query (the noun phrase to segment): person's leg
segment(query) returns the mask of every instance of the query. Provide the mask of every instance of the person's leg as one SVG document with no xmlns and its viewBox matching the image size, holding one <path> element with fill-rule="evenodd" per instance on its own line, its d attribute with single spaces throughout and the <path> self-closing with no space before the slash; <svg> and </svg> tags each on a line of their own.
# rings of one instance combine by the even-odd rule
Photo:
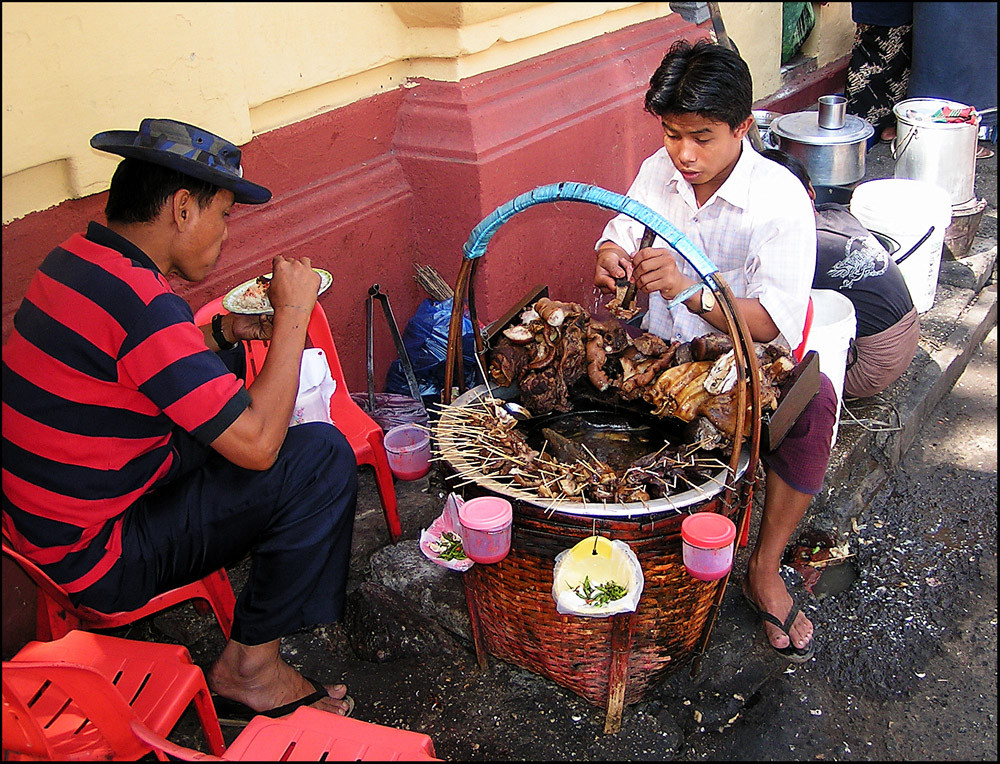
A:
<svg viewBox="0 0 1000 764">
<path fill-rule="evenodd" d="M 876 127 L 872 142 L 894 140 L 896 125 L 892 109 L 895 104 L 906 97 L 912 44 L 912 25 L 889 27 L 858 23 L 856 27 L 851 56 L 848 64 L 845 94 L 848 100 L 847 111 L 864 119 Z"/>
<path fill-rule="evenodd" d="M 779 572 L 784 551 L 810 503 L 813 496 L 794 490 L 772 470 L 767 470 L 765 503 L 756 545 L 749 559 L 747 577 L 747 593 L 762 611 L 772 614 L 780 621 L 784 621 L 794 603 Z M 801 611 L 793 623 L 788 636 L 772 624 L 765 622 L 764 626 L 770 643 L 777 648 L 788 647 L 790 635 L 793 646 L 801 648 L 807 646 L 813 635 L 813 625 Z"/>
<path fill-rule="evenodd" d="M 98 583 L 81 593 L 82 603 L 103 610 L 135 609 L 156 594 L 193 581 L 217 569 L 233 565 L 251 552 L 250 575 L 236 603 L 232 639 L 208 674 L 208 684 L 216 693 L 264 711 L 313 693 L 314 687 L 278 657 L 280 637 L 317 623 L 332 623 L 342 616 L 357 490 L 357 470 L 353 450 L 339 431 L 329 425 L 316 423 L 291 427 L 274 467 L 262 472 L 239 468 L 207 449 L 202 467 L 188 467 L 198 463 L 197 444 L 179 439 L 180 478 L 150 493 L 126 513 L 123 521 L 121 559 Z M 342 698 L 347 688 L 327 687 L 333 698 Z M 332 710 L 347 710 L 332 700 L 320 704 Z"/>
<path fill-rule="evenodd" d="M 223 697 L 238 701 L 258 711 L 270 710 L 313 694 L 314 686 L 279 656 L 280 638 L 258 645 L 246 645 L 230 639 L 220 656 L 206 674 L 207 683 L 213 692 Z M 351 711 L 346 684 L 324 685 L 328 695 L 311 706 L 317 709 L 344 715 Z"/>
<path fill-rule="evenodd" d="M 780 574 L 781 561 L 785 550 L 813 497 L 821 489 L 830 454 L 833 430 L 838 404 L 836 393 L 829 379 L 821 374 L 820 390 L 807 406 L 776 451 L 761 456 L 766 468 L 766 489 L 763 513 L 755 547 L 750 557 L 745 585 L 747 594 L 761 610 L 784 622 L 790 613 L 793 603 Z M 789 636 L 794 647 L 803 649 L 810 643 L 814 627 L 801 611 L 791 626 L 787 636 L 777 627 L 765 620 L 764 625 L 770 644 L 779 649 L 789 646 Z"/>
</svg>

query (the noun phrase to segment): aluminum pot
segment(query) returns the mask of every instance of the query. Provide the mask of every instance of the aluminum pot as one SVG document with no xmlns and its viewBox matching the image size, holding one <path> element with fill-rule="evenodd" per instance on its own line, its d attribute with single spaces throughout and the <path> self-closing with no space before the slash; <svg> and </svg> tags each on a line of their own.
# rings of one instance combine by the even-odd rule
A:
<svg viewBox="0 0 1000 764">
<path fill-rule="evenodd" d="M 976 172 L 975 154 L 978 144 L 978 125 L 968 122 L 933 122 L 933 115 L 945 106 L 955 111 L 971 108 L 963 104 L 936 98 L 916 98 L 902 101 L 894 106 L 893 112 L 897 120 L 897 137 L 892 146 L 892 155 L 895 160 L 894 177 L 931 182 L 947 191 L 953 206 L 966 204 L 975 199 L 974 184 Z"/>
<path fill-rule="evenodd" d="M 834 129 L 821 127 L 819 121 L 820 111 L 806 111 L 778 116 L 770 125 L 770 136 L 780 149 L 800 160 L 806 168 L 814 186 L 839 186 L 852 184 L 864 177 L 866 146 L 868 140 L 875 133 L 871 123 L 853 115 L 845 115 L 842 127 Z"/>
</svg>

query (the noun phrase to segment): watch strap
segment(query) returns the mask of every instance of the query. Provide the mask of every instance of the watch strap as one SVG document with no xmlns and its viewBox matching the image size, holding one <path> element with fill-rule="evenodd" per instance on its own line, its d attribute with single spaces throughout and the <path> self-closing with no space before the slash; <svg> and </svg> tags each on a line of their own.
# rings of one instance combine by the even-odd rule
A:
<svg viewBox="0 0 1000 764">
<path fill-rule="evenodd" d="M 230 342 L 226 340 L 222 326 L 223 314 L 215 314 L 212 319 L 211 326 L 212 336 L 221 351 L 226 351 L 234 349 L 239 344 L 238 341 Z"/>
</svg>

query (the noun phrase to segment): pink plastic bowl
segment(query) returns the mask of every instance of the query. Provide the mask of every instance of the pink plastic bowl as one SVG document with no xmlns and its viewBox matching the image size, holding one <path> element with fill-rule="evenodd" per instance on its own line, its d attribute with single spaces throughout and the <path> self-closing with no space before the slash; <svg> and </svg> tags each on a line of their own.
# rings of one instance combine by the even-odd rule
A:
<svg viewBox="0 0 1000 764">
<path fill-rule="evenodd" d="M 463 547 L 468 557 L 477 563 L 496 563 L 505 558 L 510 551 L 512 523 L 512 507 L 509 501 L 498 497 L 477 497 L 465 502 L 459 509 L 459 518 L 462 528 Z"/>
</svg>

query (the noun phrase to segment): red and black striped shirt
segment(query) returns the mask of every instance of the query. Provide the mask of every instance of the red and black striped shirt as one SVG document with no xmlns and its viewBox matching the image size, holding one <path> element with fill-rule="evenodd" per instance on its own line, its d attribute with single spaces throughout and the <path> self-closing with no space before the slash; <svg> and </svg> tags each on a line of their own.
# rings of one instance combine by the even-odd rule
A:
<svg viewBox="0 0 1000 764">
<path fill-rule="evenodd" d="M 13 320 L 13 333 L 3 350 L 2 393 L 2 453 L 3 529 L 14 545 L 72 593 L 83 590 L 101 577 L 119 559 L 124 512 L 140 497 L 170 477 L 178 462 L 173 442 L 180 428 L 207 446 L 228 428 L 249 404 L 250 397 L 240 381 L 207 346 L 188 306 L 144 252 L 106 227 L 91 222 L 86 235 L 76 234 L 49 254 L 36 273 Z"/>
</svg>

